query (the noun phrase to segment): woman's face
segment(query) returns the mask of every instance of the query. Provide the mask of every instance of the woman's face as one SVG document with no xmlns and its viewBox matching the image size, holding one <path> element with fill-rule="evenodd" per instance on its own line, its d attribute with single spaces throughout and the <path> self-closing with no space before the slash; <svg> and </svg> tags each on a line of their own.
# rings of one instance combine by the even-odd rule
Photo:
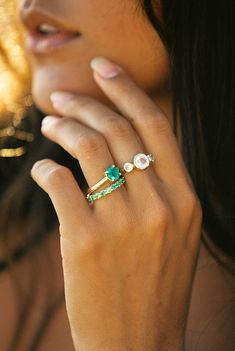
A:
<svg viewBox="0 0 235 351">
<path fill-rule="evenodd" d="M 111 103 L 94 81 L 92 71 L 89 65 L 91 59 L 97 56 L 102 56 L 108 58 L 121 65 L 128 71 L 142 88 L 152 96 L 160 100 L 168 94 L 169 65 L 167 53 L 156 32 L 151 26 L 138 5 L 139 0 L 20 0 L 20 10 L 21 18 L 27 29 L 26 44 L 33 70 L 32 91 L 35 103 L 43 111 L 49 114 L 54 112 L 49 97 L 52 92 L 60 90 L 80 93 L 89 95 L 112 107 Z M 43 24 L 53 25 L 60 33 L 40 34 L 38 29 L 49 30 Z M 79 36 L 73 38 L 74 32 L 80 32 Z"/>
</svg>

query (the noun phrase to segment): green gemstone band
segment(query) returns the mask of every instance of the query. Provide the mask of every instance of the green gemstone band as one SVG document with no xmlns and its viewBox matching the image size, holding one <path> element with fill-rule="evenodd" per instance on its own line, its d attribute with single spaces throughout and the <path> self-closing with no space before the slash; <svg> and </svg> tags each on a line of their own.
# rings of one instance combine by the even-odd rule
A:
<svg viewBox="0 0 235 351">
<path fill-rule="evenodd" d="M 123 177 L 121 177 L 121 178 L 110 186 L 97 193 L 93 194 L 88 194 L 87 197 L 88 202 L 92 202 L 101 198 L 105 196 L 122 186 L 126 181 L 127 180 Z"/>
</svg>

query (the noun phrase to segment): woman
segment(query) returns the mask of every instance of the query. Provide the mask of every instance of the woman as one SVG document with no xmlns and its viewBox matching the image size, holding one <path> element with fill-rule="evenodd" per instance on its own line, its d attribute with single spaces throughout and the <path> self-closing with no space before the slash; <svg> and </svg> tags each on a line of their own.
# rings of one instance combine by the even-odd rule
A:
<svg viewBox="0 0 235 351">
<path fill-rule="evenodd" d="M 101 0 L 81 2 L 73 0 L 22 0 L 20 4 L 20 17 L 26 29 L 26 46 L 33 70 L 32 91 L 34 103 L 44 116 L 41 129 L 17 177 L 13 176 L 5 194 L 4 207 L 6 213 L 16 218 L 14 225 L 5 220 L 9 238 L 16 238 L 16 230 L 41 239 L 11 270 L 21 281 L 22 292 L 29 300 L 35 295 L 33 314 L 22 308 L 19 317 L 23 320 L 10 344 L 11 327 L 15 322 L 16 308 L 4 307 L 4 348 L 8 350 L 190 350 L 233 350 L 235 345 L 234 331 L 234 170 L 231 166 L 234 162 L 234 44 L 233 40 L 235 7 L 232 1 L 210 5 L 208 1 L 136 1 L 123 2 Z M 39 264 L 32 278 L 48 276 L 47 284 L 29 283 L 32 256 L 37 256 Z M 5 274 L 2 281 L 3 301 L 12 301 L 12 289 Z M 26 175 L 28 171 L 42 190 L 31 184 Z M 58 223 L 48 203 L 49 197 L 58 216 Z M 40 113 L 34 127 L 37 131 L 42 117 Z M 44 262 L 45 251 L 49 254 L 50 265 Z M 63 288 L 65 292 L 65 304 L 60 305 Z M 47 312 L 41 313 L 46 304 Z M 81 170 L 77 169 L 78 159 Z"/>
</svg>

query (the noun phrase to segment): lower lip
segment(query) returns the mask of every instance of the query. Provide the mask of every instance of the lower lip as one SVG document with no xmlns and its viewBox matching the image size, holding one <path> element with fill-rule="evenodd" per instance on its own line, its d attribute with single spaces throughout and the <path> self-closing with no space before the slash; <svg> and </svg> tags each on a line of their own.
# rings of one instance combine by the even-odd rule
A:
<svg viewBox="0 0 235 351">
<path fill-rule="evenodd" d="M 40 33 L 36 31 L 31 31 L 33 32 L 28 32 L 26 36 L 26 41 L 25 43 L 27 51 L 28 51 L 34 54 L 45 54 L 50 53 L 56 49 L 62 47 L 68 43 L 72 41 L 81 37 L 81 35 L 76 34 L 69 32 L 59 32 L 46 35 Z"/>
</svg>

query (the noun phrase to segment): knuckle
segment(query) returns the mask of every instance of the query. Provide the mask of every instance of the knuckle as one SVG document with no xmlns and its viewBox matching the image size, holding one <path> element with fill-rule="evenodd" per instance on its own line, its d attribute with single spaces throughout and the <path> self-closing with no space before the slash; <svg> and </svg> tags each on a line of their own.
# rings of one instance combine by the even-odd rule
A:
<svg viewBox="0 0 235 351">
<path fill-rule="evenodd" d="M 156 188 L 156 184 L 152 183 L 154 182 L 148 181 L 150 182 L 146 182 L 146 189 L 148 196 L 146 196 L 145 201 L 145 224 L 150 230 L 150 232 L 155 232 L 160 230 L 164 230 L 164 228 L 168 222 L 171 214 L 171 210 L 168 204 L 162 197 L 159 192 Z"/>
<path fill-rule="evenodd" d="M 151 206 L 147 211 L 146 217 L 148 221 L 148 226 L 153 230 L 163 230 L 166 226 L 169 220 L 170 212 L 170 211 L 166 204 L 158 197 L 160 196 L 156 196 L 154 202 L 152 198 L 151 202 Z"/>
<path fill-rule="evenodd" d="M 92 99 L 86 96 L 81 96 L 77 97 L 73 100 L 70 102 L 74 105 L 70 106 L 73 107 L 77 109 L 80 109 L 87 108 L 87 106 L 91 104 Z"/>
<path fill-rule="evenodd" d="M 135 88 L 136 84 L 131 78 L 130 76 L 128 79 L 125 79 L 125 84 L 120 84 L 122 85 L 118 86 L 118 92 L 120 96 L 125 95 L 129 95 L 133 92 L 133 88 Z"/>
<path fill-rule="evenodd" d="M 66 116 L 70 116 L 71 114 L 75 115 L 78 114 L 79 110 L 81 110 L 84 108 L 85 108 L 90 104 L 92 100 L 91 98 L 86 96 L 81 96 L 73 95 L 69 97 L 69 98 L 66 102 L 63 107 L 63 111 L 65 115 Z"/>
<path fill-rule="evenodd" d="M 103 137 L 97 133 L 90 133 L 88 134 L 83 134 L 78 137 L 73 143 L 74 143 L 73 148 L 76 151 L 74 152 L 85 154 L 93 154 L 98 152 L 104 148 L 105 142 Z"/>
<path fill-rule="evenodd" d="M 189 211 L 193 213 L 200 204 L 199 200 L 197 196 L 193 190 L 194 189 L 188 189 L 185 196 L 186 200 L 186 209 L 187 207 Z"/>
<path fill-rule="evenodd" d="M 202 221 L 203 212 L 201 203 L 198 197 L 195 196 L 195 199 L 193 205 L 193 210 L 194 218 L 200 221 Z"/>
<path fill-rule="evenodd" d="M 200 221 L 202 217 L 202 207 L 199 199 L 197 195 L 192 188 L 188 189 L 183 195 L 183 197 L 181 193 L 181 202 L 180 200 L 181 213 L 183 213 L 186 215 L 185 218 L 192 218 L 196 220 L 197 219 Z"/>
<path fill-rule="evenodd" d="M 169 122 L 166 117 L 161 114 L 157 114 L 156 118 L 155 119 L 155 127 L 158 132 L 158 133 L 162 133 L 163 134 L 169 132 L 170 128 L 170 126 Z"/>
<path fill-rule="evenodd" d="M 56 121 L 53 129 L 54 134 L 56 131 L 59 132 L 63 133 L 64 129 L 71 127 L 73 124 L 74 126 L 74 120 L 72 118 L 68 117 L 63 117 L 65 118 L 61 118 Z"/>
<path fill-rule="evenodd" d="M 170 124 L 167 118 L 161 113 L 156 113 L 155 115 L 151 115 L 146 117 L 139 121 L 139 123 L 142 123 L 150 129 L 156 131 L 156 133 L 160 134 L 164 134 L 169 132 L 170 128 Z"/>
<path fill-rule="evenodd" d="M 166 204 L 162 201 L 158 201 L 158 204 L 156 206 L 156 212 L 155 216 L 156 220 L 156 224 L 157 228 L 161 227 L 165 227 L 168 222 L 170 213 L 169 209 Z"/>
<path fill-rule="evenodd" d="M 68 112 L 72 112 L 74 113 L 83 108 L 86 108 L 90 102 L 91 99 L 87 97 L 83 96 L 79 96 L 73 95 L 75 96 L 71 96 L 67 103 L 65 107 Z"/>
<path fill-rule="evenodd" d="M 57 139 L 57 137 L 61 138 L 61 136 L 63 136 L 64 131 L 67 130 L 71 130 L 73 127 L 75 122 L 73 118 L 69 117 L 63 117 L 65 118 L 60 118 L 57 120 L 53 122 L 53 128 L 50 129 L 50 133 L 56 137 Z"/>
<path fill-rule="evenodd" d="M 71 173 L 69 169 L 63 166 L 54 166 L 56 167 L 52 167 L 46 174 L 45 177 L 45 181 L 48 185 L 52 187 L 57 187 L 62 185 L 60 184 L 66 184 L 71 177 Z"/>
<path fill-rule="evenodd" d="M 106 123 L 105 130 L 106 134 L 122 137 L 130 136 L 131 132 L 131 127 L 128 121 L 127 121 L 123 118 L 109 117 L 111 118 L 108 118 Z"/>
</svg>

